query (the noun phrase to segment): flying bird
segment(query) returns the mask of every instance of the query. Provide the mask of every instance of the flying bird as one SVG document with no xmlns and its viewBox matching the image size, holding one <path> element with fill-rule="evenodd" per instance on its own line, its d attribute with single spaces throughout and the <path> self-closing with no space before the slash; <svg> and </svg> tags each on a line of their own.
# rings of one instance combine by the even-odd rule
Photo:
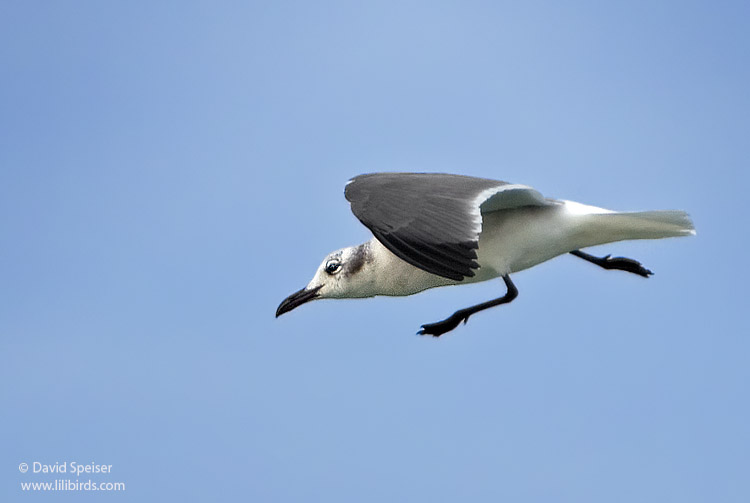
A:
<svg viewBox="0 0 750 503">
<path fill-rule="evenodd" d="M 439 286 L 467 284 L 499 278 L 504 281 L 507 291 L 502 297 L 459 310 L 444 320 L 422 325 L 417 334 L 439 336 L 453 329 L 479 311 L 511 302 L 519 293 L 509 275 L 568 253 L 606 269 L 620 270 L 646 277 L 654 274 L 637 261 L 624 257 L 594 256 L 580 250 L 588 247 L 624 240 L 651 239 L 695 235 L 694 227 L 686 212 L 674 210 L 634 212 L 618 212 L 571 201 L 546 198 L 529 186 L 454 174 L 418 173 L 374 173 L 356 176 L 346 184 L 345 195 L 355 216 L 372 232 L 373 238 L 365 243 L 331 252 L 323 261 L 307 286 L 289 296 L 277 307 L 276 318 L 311 300 L 329 298 L 361 298 L 379 295 L 406 296 Z"/>
</svg>

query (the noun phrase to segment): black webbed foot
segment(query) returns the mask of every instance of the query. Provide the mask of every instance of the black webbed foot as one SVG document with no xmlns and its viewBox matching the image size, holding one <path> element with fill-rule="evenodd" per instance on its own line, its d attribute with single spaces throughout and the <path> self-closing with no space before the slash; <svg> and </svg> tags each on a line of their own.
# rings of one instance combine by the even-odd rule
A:
<svg viewBox="0 0 750 503">
<path fill-rule="evenodd" d="M 495 299 L 473 306 L 458 310 L 448 318 L 439 322 L 422 325 L 422 328 L 416 333 L 419 335 L 430 335 L 437 337 L 456 328 L 462 321 L 466 323 L 471 315 L 481 311 L 492 307 L 510 302 L 517 297 L 518 291 L 508 275 L 504 275 L 503 278 L 507 288 L 506 294 L 502 297 Z"/>
<path fill-rule="evenodd" d="M 464 324 L 468 321 L 470 314 L 466 314 L 461 311 L 458 311 L 446 319 L 438 322 L 421 325 L 421 329 L 416 333 L 419 335 L 430 335 L 434 337 L 438 337 L 456 328 L 463 320 Z"/>
<path fill-rule="evenodd" d="M 576 256 L 608 270 L 620 270 L 632 273 L 647 278 L 655 273 L 646 268 L 639 261 L 624 257 L 611 257 L 611 255 L 607 255 L 603 257 L 597 257 L 581 251 L 577 250 L 570 253 Z"/>
<path fill-rule="evenodd" d="M 624 257 L 612 257 L 608 255 L 602 258 L 602 263 L 600 264 L 603 268 L 613 270 L 620 270 L 639 275 L 646 278 L 654 274 L 652 271 L 646 268 L 638 261 Z"/>
</svg>

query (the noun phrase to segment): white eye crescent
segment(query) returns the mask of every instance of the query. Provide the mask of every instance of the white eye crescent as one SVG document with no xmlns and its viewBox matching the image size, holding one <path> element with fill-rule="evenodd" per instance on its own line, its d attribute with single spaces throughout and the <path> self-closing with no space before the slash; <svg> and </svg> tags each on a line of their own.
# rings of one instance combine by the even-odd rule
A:
<svg viewBox="0 0 750 503">
<path fill-rule="evenodd" d="M 337 259 L 331 259 L 327 261 L 325 266 L 325 270 L 328 274 L 332 275 L 336 273 L 340 270 L 341 266 L 341 262 Z"/>
</svg>

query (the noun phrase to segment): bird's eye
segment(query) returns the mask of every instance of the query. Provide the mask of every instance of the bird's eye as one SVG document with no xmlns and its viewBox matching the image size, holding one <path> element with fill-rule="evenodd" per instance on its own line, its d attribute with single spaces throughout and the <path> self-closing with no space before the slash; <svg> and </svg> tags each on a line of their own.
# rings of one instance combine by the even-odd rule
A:
<svg viewBox="0 0 750 503">
<path fill-rule="evenodd" d="M 339 261 L 335 259 L 331 259 L 326 263 L 325 270 L 328 274 L 335 274 L 340 269 L 341 265 L 340 261 Z"/>
</svg>

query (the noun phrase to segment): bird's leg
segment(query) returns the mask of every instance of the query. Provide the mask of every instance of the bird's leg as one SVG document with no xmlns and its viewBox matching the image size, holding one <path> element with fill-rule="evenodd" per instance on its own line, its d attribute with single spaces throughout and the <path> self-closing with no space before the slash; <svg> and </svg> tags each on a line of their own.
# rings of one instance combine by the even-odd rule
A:
<svg viewBox="0 0 750 503">
<path fill-rule="evenodd" d="M 611 270 L 613 269 L 620 270 L 636 274 L 646 278 L 655 273 L 646 268 L 639 262 L 635 260 L 623 257 L 611 257 L 611 254 L 604 257 L 596 257 L 587 253 L 577 250 L 569 252 L 573 255 L 597 265 L 605 269 Z"/>
<path fill-rule="evenodd" d="M 517 297 L 518 291 L 508 275 L 504 275 L 503 278 L 507 288 L 507 293 L 502 297 L 495 299 L 473 306 L 459 310 L 448 318 L 439 322 L 423 325 L 418 334 L 421 335 L 430 335 L 437 337 L 456 328 L 462 320 L 465 324 L 471 315 L 483 310 L 502 304 L 508 303 Z"/>
</svg>

